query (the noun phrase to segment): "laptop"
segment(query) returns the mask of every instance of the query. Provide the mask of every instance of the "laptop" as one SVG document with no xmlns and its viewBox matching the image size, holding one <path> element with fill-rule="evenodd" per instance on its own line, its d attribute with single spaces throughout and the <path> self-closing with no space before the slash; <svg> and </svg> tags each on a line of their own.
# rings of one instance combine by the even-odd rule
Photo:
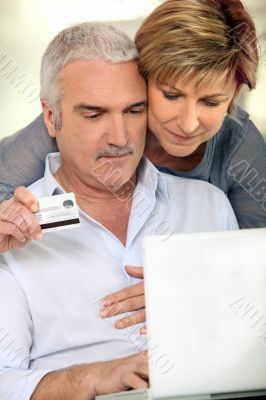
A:
<svg viewBox="0 0 266 400">
<path fill-rule="evenodd" d="M 167 236 L 152 236 L 144 239 L 144 261 L 146 308 L 148 332 L 147 336 L 149 360 L 150 388 L 145 390 L 135 390 L 99 396 L 98 400 L 118 399 L 123 400 L 160 400 L 164 399 L 205 400 L 209 399 L 266 398 L 266 228 L 224 232 L 185 234 Z"/>
</svg>

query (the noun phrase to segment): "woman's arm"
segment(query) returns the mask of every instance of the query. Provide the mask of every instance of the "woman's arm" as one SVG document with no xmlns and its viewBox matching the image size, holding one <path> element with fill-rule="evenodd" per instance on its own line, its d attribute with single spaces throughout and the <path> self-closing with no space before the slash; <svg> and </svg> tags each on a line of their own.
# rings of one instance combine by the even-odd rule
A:
<svg viewBox="0 0 266 400">
<path fill-rule="evenodd" d="M 240 228 L 253 228 L 266 227 L 266 144 L 263 138 L 253 123 L 249 121 L 248 130 L 241 145 L 229 161 L 227 171 L 230 182 L 230 189 L 228 193 L 228 197 L 231 203 L 237 218 Z"/>
<path fill-rule="evenodd" d="M 13 135 L 0 140 L 0 202 L 11 197 L 16 187 L 21 186 L 28 186 L 35 181 L 42 177 L 44 172 L 45 162 L 46 155 L 51 152 L 57 151 L 56 142 L 49 136 L 41 114 L 32 122 L 30 124 Z"/>
</svg>

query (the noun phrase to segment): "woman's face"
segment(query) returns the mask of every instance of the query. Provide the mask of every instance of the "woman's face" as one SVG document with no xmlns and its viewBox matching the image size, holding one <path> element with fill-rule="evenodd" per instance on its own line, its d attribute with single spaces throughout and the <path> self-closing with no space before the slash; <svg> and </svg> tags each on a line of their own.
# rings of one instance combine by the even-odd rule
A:
<svg viewBox="0 0 266 400">
<path fill-rule="evenodd" d="M 179 78 L 172 87 L 154 82 L 149 83 L 148 88 L 148 99 L 149 103 L 148 120 L 150 130 L 158 140 L 166 152 L 173 156 L 185 157 L 191 154 L 203 143 L 207 141 L 217 133 L 221 126 L 230 103 L 234 95 L 236 88 L 236 83 L 223 77 L 211 83 L 208 82 L 197 87 L 193 81 L 189 82 Z"/>
</svg>

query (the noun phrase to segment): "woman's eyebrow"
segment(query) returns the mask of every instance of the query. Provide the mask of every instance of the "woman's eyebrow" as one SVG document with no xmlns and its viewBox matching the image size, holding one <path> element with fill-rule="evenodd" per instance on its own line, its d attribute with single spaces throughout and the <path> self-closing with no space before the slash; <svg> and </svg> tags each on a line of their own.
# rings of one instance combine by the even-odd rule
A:
<svg viewBox="0 0 266 400">
<path fill-rule="evenodd" d="M 208 94 L 201 97 L 207 98 L 214 97 L 228 97 L 228 94 L 226 93 L 212 93 L 214 94 Z"/>
<path fill-rule="evenodd" d="M 166 90 L 173 90 L 178 92 L 182 94 L 187 94 L 174 86 L 172 86 L 165 84 L 158 84 L 158 87 L 162 89 L 164 87 L 168 89 Z"/>
<path fill-rule="evenodd" d="M 227 99 L 229 94 L 221 92 L 216 92 L 218 93 L 207 94 L 200 97 L 203 98 L 209 98 L 224 97 L 224 99 Z M 187 93 L 174 86 L 172 86 L 161 84 L 161 88 L 163 87 L 167 87 L 169 91 L 170 90 L 174 90 L 174 91 L 179 93 L 185 96 L 187 95 Z"/>
<path fill-rule="evenodd" d="M 216 94 L 212 94 L 201 96 L 200 99 L 207 100 L 215 100 L 224 102 L 224 101 L 228 100 L 229 97 L 228 94 L 224 93 L 214 93 Z"/>
</svg>

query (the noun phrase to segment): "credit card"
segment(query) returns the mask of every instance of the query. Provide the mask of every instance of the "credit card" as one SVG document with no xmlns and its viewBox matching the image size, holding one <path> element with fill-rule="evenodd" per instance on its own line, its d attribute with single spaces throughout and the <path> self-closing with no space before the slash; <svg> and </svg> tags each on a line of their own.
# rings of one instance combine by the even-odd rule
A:
<svg viewBox="0 0 266 400">
<path fill-rule="evenodd" d="M 38 212 L 35 214 L 38 220 L 41 227 L 42 231 L 46 232 L 63 229 L 76 227 L 80 226 L 80 221 L 78 208 L 76 200 L 74 193 L 65 193 L 63 194 L 55 195 L 53 196 L 40 198 L 38 199 L 40 208 Z"/>
</svg>

